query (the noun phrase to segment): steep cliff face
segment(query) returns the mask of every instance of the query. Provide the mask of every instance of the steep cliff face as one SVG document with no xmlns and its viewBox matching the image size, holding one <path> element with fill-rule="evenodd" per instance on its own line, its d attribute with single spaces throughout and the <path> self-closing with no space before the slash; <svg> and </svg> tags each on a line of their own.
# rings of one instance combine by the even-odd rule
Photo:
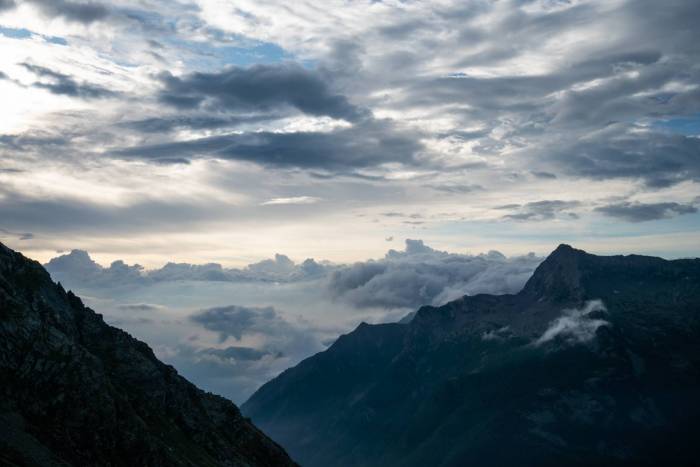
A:
<svg viewBox="0 0 700 467">
<path fill-rule="evenodd" d="M 47 272 L 38 264 L 0 244 L 0 464 L 50 466 L 55 465 L 94 466 L 295 466 L 285 452 L 242 416 L 234 404 L 220 397 L 203 392 L 177 374 L 173 368 L 159 361 L 148 346 L 120 330 L 105 324 L 101 316 L 83 305 L 80 299 L 52 282 Z"/>
<path fill-rule="evenodd" d="M 700 420 L 700 290 L 700 260 L 667 260 L 638 256 L 597 257 L 563 244 L 544 261 L 518 295 L 481 295 L 466 297 L 439 307 L 422 307 L 409 324 L 363 325 L 323 352 L 308 359 L 264 385 L 241 409 L 305 466 L 342 465 L 346 466 L 581 465 L 693 465 L 700 454 L 696 439 Z"/>
</svg>

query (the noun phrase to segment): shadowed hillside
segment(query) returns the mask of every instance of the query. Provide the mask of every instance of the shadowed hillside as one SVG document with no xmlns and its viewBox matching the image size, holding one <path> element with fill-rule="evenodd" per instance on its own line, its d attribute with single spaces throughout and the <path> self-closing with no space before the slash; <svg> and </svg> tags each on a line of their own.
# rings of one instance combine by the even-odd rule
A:
<svg viewBox="0 0 700 467">
<path fill-rule="evenodd" d="M 521 292 L 514 295 L 479 295 L 466 297 L 439 307 L 422 307 L 409 324 L 362 325 L 339 340 L 327 350 L 308 359 L 261 387 L 241 409 L 305 466 L 342 466 L 585 465 L 694 465 L 700 450 L 696 442 L 700 413 L 697 397 L 700 392 L 700 260 L 667 260 L 633 255 L 598 257 L 562 244 L 541 264 Z"/>
<path fill-rule="evenodd" d="M 0 464 L 24 466 L 81 466 L 100 465 L 125 466 L 295 466 L 285 452 L 242 416 L 234 404 L 225 399 L 202 391 L 178 375 L 175 369 L 158 361 L 148 346 L 120 330 L 105 324 L 100 315 L 85 307 L 79 298 L 52 282 L 47 272 L 38 264 L 0 244 Z"/>
</svg>

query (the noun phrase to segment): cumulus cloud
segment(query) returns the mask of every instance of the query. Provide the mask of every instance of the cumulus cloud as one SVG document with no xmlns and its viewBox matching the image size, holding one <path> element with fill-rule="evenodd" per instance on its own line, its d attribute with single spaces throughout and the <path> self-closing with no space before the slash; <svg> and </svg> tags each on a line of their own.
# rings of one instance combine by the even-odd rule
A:
<svg viewBox="0 0 700 467">
<path fill-rule="evenodd" d="M 473 255 L 455 254 L 432 249 L 420 240 L 406 240 L 405 251 L 390 250 L 382 260 L 361 262 L 333 271 L 330 275 L 327 286 L 330 293 L 335 299 L 346 301 L 358 307 L 414 308 L 425 304 L 438 305 L 467 294 L 486 293 L 514 293 L 520 290 L 541 260 L 534 255 L 507 258 L 499 252 L 492 251 L 487 254 Z"/>
<path fill-rule="evenodd" d="M 684 204 L 673 202 L 650 203 L 628 202 L 620 202 L 597 207 L 594 210 L 607 216 L 617 218 L 631 222 L 642 222 L 670 218 L 679 215 L 698 213 L 698 209 L 693 204 Z"/>
<path fill-rule="evenodd" d="M 566 342 L 571 343 L 582 343 L 587 342 L 595 338 L 596 332 L 601 326 L 610 326 L 609 322 L 600 318 L 601 313 L 607 312 L 605 305 L 599 300 L 592 300 L 585 303 L 583 307 L 579 309 L 567 309 L 563 310 L 562 316 L 553 321 L 541 336 L 535 341 L 535 345 L 541 345 L 558 338 L 562 339 Z"/>
<path fill-rule="evenodd" d="M 106 290 L 128 286 L 148 288 L 157 284 L 181 281 L 248 283 L 304 283 L 318 281 L 319 285 L 332 298 L 359 308 L 416 308 L 425 304 L 438 305 L 468 294 L 485 293 L 514 293 L 519 291 L 542 259 L 532 254 L 509 258 L 496 251 L 477 255 L 458 254 L 435 250 L 420 240 L 407 239 L 404 251 L 389 249 L 384 258 L 346 265 L 308 259 L 298 263 L 281 254 L 240 268 L 225 268 L 219 263 L 195 264 L 170 262 L 160 268 L 148 270 L 139 265 L 128 265 L 123 260 L 114 261 L 107 268 L 97 264 L 85 250 L 75 250 L 52 259 L 45 266 L 54 279 L 72 287 Z M 251 315 L 248 311 L 239 310 L 224 314 L 238 314 L 242 317 Z M 274 310 L 264 310 L 260 316 L 274 314 Z"/>
<path fill-rule="evenodd" d="M 104 267 L 95 262 L 86 251 L 75 249 L 68 253 L 51 259 L 45 266 L 54 279 L 68 285 L 69 287 L 106 289 L 127 286 L 146 287 L 157 283 L 181 281 L 222 282 L 271 282 L 291 282 L 311 280 L 324 276 L 336 266 L 324 261 L 318 262 L 309 258 L 298 264 L 284 255 L 276 254 L 274 258 L 250 264 L 243 268 L 224 268 L 220 263 L 195 264 L 170 262 L 157 269 L 146 270 L 139 264 L 129 265 L 121 260 L 114 261 L 108 267 Z"/>
<path fill-rule="evenodd" d="M 85 287 L 118 287 L 141 282 L 143 277 L 143 267 L 139 265 L 128 265 L 121 260 L 113 261 L 109 267 L 105 268 L 94 262 L 86 251 L 76 249 L 67 254 L 51 259 L 45 266 L 55 280 L 67 284 L 79 284 Z"/>
</svg>

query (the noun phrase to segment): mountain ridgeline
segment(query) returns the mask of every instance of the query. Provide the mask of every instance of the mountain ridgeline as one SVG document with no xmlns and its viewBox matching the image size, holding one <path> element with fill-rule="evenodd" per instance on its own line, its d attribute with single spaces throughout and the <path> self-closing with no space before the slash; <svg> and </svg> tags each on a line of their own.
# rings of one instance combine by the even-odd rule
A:
<svg viewBox="0 0 700 467">
<path fill-rule="evenodd" d="M 105 324 L 101 316 L 83 305 L 80 299 L 53 282 L 40 264 L 30 260 L 0 244 L 0 465 L 23 466 L 296 466 L 279 445 L 273 442 L 241 415 L 237 407 L 226 399 L 203 392 L 177 374 L 173 368 L 160 362 L 148 346 L 120 330 Z"/>
<path fill-rule="evenodd" d="M 364 325 L 339 338 L 328 350 L 309 358 L 263 386 L 242 407 L 242 411 L 305 466 L 401 466 L 698 465 L 700 425 L 700 259 L 671 261 L 638 255 L 601 257 L 562 244 L 539 266 L 522 291 L 514 295 L 470 295 L 440 307 L 422 307 L 408 324 Z"/>
</svg>

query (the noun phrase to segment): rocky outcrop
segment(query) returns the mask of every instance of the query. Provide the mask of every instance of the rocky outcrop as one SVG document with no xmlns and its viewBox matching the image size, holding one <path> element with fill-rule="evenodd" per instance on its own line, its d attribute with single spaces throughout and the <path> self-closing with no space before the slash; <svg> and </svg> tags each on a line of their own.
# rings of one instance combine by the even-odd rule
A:
<svg viewBox="0 0 700 467">
<path fill-rule="evenodd" d="M 244 412 L 305 466 L 439 466 L 694 465 L 700 453 L 696 438 L 700 419 L 700 260 L 667 260 L 641 256 L 595 256 L 562 244 L 539 266 L 522 291 L 514 295 L 469 295 L 441 307 L 422 307 L 408 324 L 362 325 L 326 350 L 304 361 L 263 386 L 241 407 Z"/>
<path fill-rule="evenodd" d="M 52 282 L 47 272 L 36 262 L 30 260 L 0 244 L 0 464 L 42 466 L 295 466 L 282 448 L 268 438 L 240 413 L 237 407 L 228 400 L 202 391 L 177 374 L 174 368 L 159 361 L 148 346 L 123 331 L 105 324 L 101 316 L 83 305 L 80 299 Z"/>
</svg>

